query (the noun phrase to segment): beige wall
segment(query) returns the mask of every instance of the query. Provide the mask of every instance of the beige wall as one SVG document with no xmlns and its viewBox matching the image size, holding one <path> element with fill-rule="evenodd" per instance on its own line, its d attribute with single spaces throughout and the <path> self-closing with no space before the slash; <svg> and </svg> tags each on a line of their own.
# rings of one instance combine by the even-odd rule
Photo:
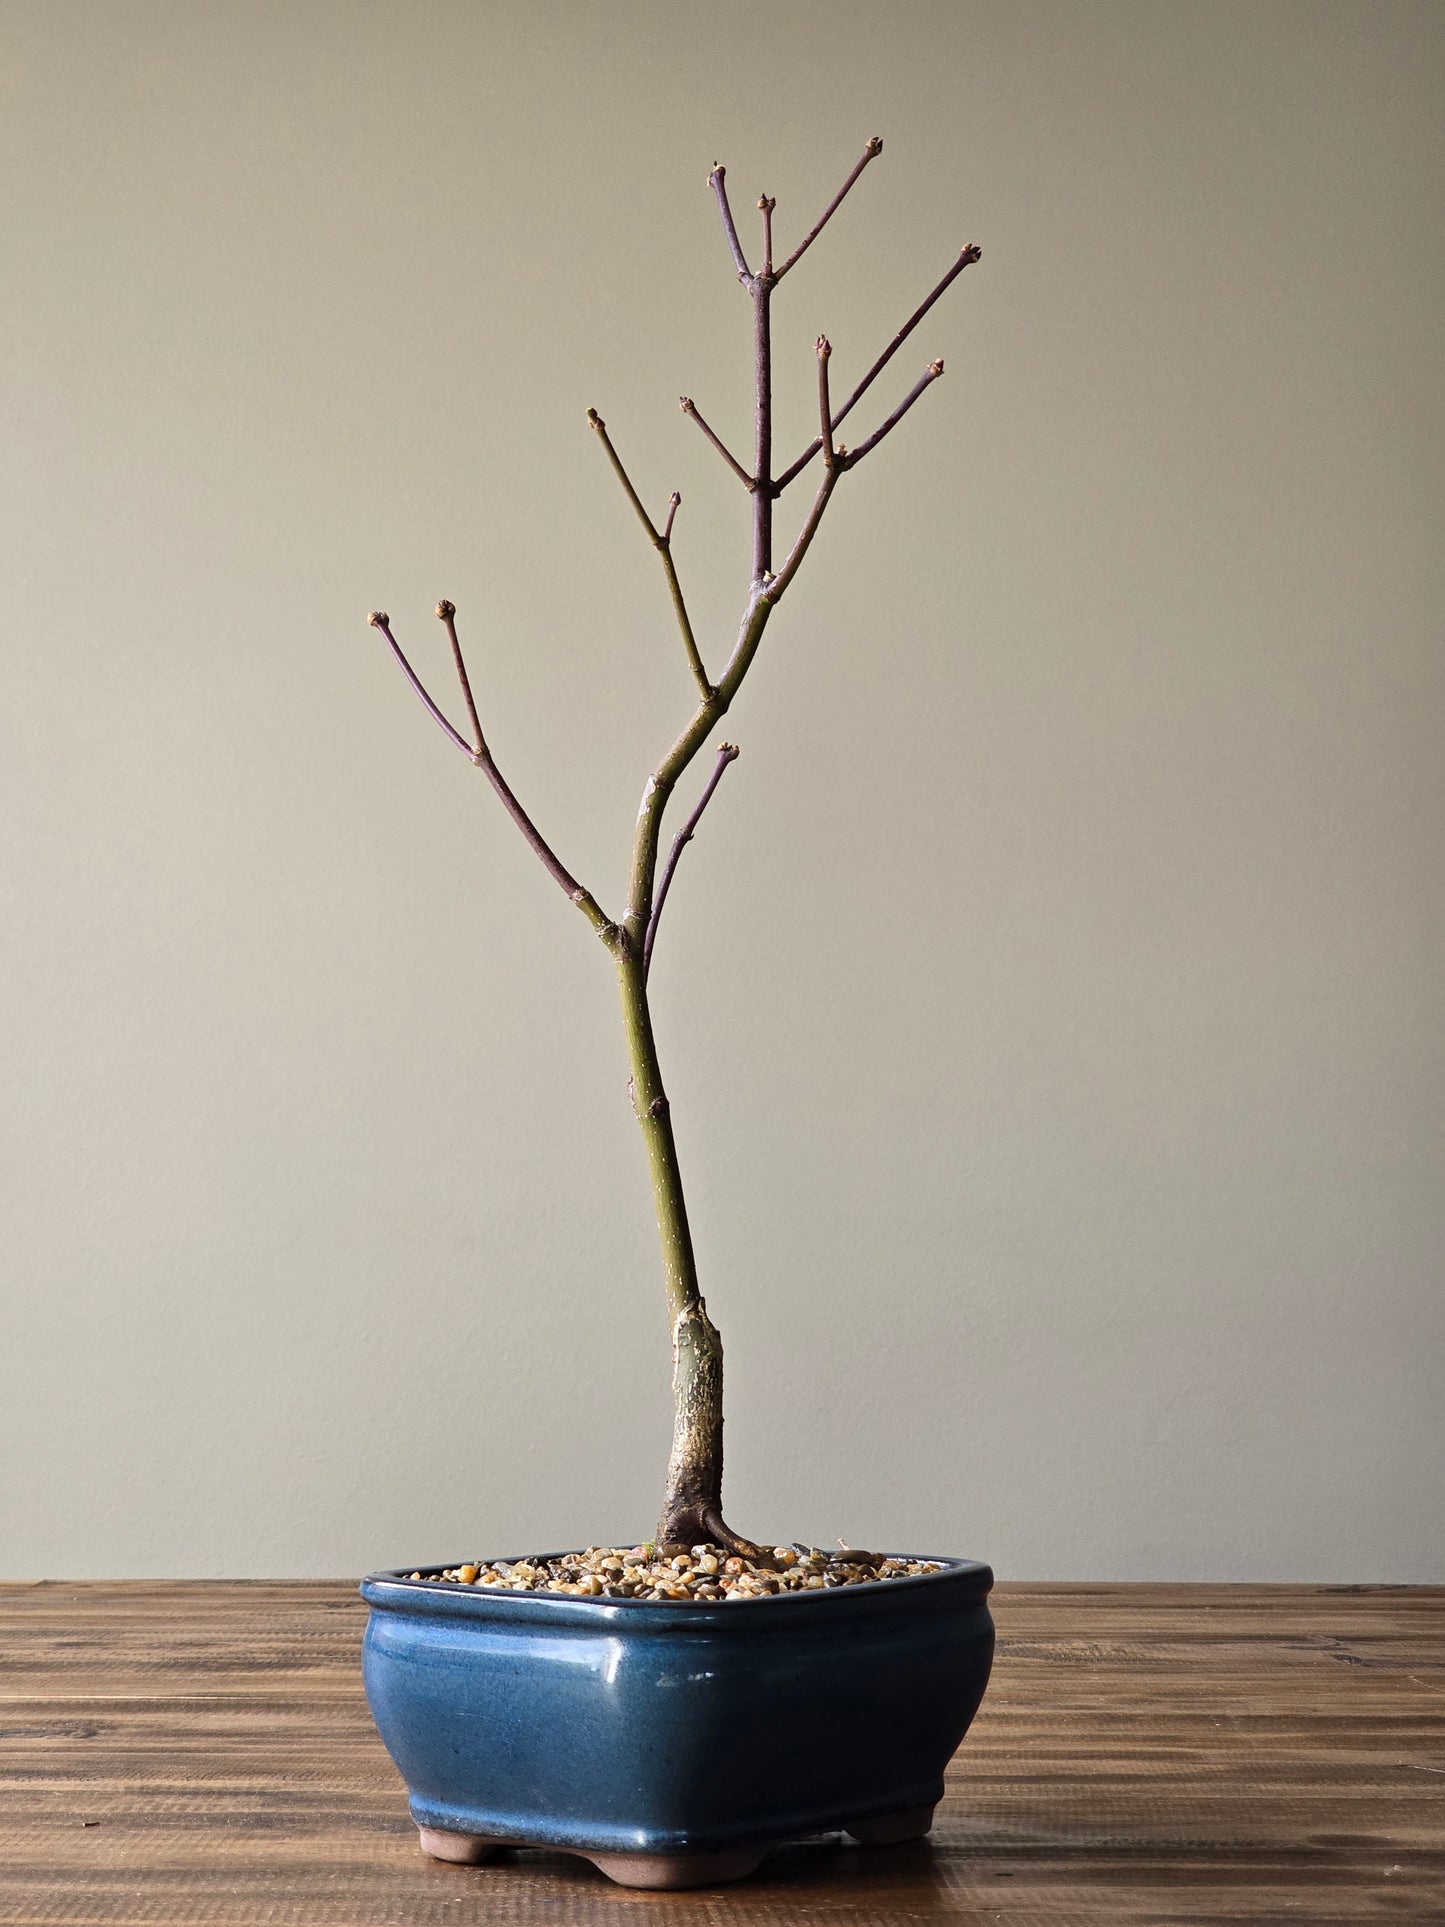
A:
<svg viewBox="0 0 1445 1927">
<path fill-rule="evenodd" d="M 973 1552 L 1009 1575 L 1444 1580 L 1441 1266 L 1440 105 L 1445 14 L 1430 4 L 1127 4 L 41 4 L 2 7 L 4 1024 L 2 1569 L 11 1575 L 318 1573 L 647 1532 L 667 1446 L 666 1322 L 608 963 L 471 772 L 420 714 L 363 619 L 379 603 L 443 682 L 435 597 L 456 598 L 497 751 L 569 863 L 616 904 L 643 776 L 690 704 L 661 580 L 582 417 L 600 407 L 651 503 L 680 486 L 679 558 L 716 663 L 746 576 L 743 498 L 674 405 L 682 390 L 745 441 L 748 331 L 704 178 L 721 156 L 744 209 L 765 189 L 794 238 L 875 131 L 887 152 L 778 302 L 782 444 L 809 432 L 813 335 L 826 326 L 847 382 L 968 239 L 986 250 L 878 391 L 885 406 L 940 352 L 949 375 L 841 495 L 728 727 L 744 748 L 684 866 L 655 970 L 660 1025 L 711 1307 L 730 1345 L 730 1510 L 756 1532 Z"/>
</svg>

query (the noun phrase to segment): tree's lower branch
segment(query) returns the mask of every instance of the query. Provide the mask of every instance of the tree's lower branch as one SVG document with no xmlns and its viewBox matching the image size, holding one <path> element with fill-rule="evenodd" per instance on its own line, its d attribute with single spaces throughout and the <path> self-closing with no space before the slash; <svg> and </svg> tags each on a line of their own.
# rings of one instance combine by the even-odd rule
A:
<svg viewBox="0 0 1445 1927">
<path fill-rule="evenodd" d="M 591 893 L 575 879 L 556 856 L 501 773 L 489 749 L 484 748 L 473 756 L 473 761 L 481 768 L 518 828 L 547 871 L 587 918 L 610 949 L 619 941 L 619 927 L 608 918 Z"/>
<path fill-rule="evenodd" d="M 381 631 L 420 700 L 451 741 L 484 773 L 515 823 L 548 872 L 583 913 L 610 949 L 615 949 L 623 936 L 618 926 L 607 917 L 590 892 L 573 877 L 546 842 L 498 768 L 482 732 L 455 629 L 455 605 L 445 600 L 438 603 L 436 612 L 447 628 L 455 663 L 475 733 L 475 741 L 469 745 L 438 708 L 421 683 L 393 635 L 385 612 L 374 611 L 368 620 Z"/>
<path fill-rule="evenodd" d="M 658 884 L 643 943 L 643 977 L 649 973 L 653 947 L 660 918 L 682 851 L 693 836 L 700 820 L 727 767 L 741 753 L 736 745 L 725 743 L 719 746 L 717 763 L 696 805 L 681 829 L 674 838 Z"/>
</svg>

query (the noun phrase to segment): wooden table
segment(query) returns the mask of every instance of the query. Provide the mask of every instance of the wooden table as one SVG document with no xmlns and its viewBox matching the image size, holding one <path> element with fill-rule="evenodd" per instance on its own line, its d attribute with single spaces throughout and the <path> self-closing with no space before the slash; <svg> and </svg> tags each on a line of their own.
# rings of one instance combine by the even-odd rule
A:
<svg viewBox="0 0 1445 1927">
<path fill-rule="evenodd" d="M 364 1609 L 347 1583 L 148 1583 L 0 1585 L 0 1922 L 234 1924 L 240 1927 L 439 1927 L 443 1923 L 766 1923 L 844 1927 L 903 1922 L 1003 1923 L 1445 1923 L 1445 1588 L 1004 1585 L 994 1594 L 1001 1646 L 985 1706 L 957 1758 L 931 1844 L 866 1851 L 833 1836 L 780 1849 L 746 1885 L 688 1894 L 629 1893 L 571 1857 L 524 1851 L 479 1869 L 438 1866 L 419 1855 L 401 1784 L 370 1727 L 357 1676 Z"/>
</svg>

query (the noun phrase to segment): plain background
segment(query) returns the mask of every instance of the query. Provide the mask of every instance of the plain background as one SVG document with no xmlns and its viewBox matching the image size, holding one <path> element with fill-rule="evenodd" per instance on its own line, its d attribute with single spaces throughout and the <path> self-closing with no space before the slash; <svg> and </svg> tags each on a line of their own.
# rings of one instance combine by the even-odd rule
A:
<svg viewBox="0 0 1445 1927">
<path fill-rule="evenodd" d="M 12 1576 L 313 1574 L 645 1535 L 654 1520 L 669 1432 L 667 1321 L 609 962 L 470 769 L 424 717 L 364 619 L 379 604 L 450 701 L 435 598 L 454 597 L 497 756 L 569 864 L 615 907 L 644 777 L 691 707 L 662 577 L 582 417 L 597 405 L 651 505 L 681 488 L 677 554 L 711 663 L 729 643 L 747 580 L 746 499 L 675 405 L 686 391 L 738 447 L 748 441 L 748 305 L 730 273 L 705 175 L 722 158 L 750 241 L 762 190 L 790 246 L 876 132 L 886 151 L 777 301 L 781 450 L 810 433 L 814 334 L 827 328 L 846 388 L 968 240 L 985 250 L 877 386 L 869 427 L 939 353 L 948 375 L 842 490 L 726 728 L 742 749 L 683 864 L 654 968 L 658 1022 L 710 1307 L 729 1345 L 729 1512 L 749 1532 L 986 1556 L 1005 1577 L 1445 1579 L 1441 993 L 1442 9 L 1392 0 L 967 4 L 12 4 L 0 8 L 4 891 L 0 1561 Z"/>
</svg>

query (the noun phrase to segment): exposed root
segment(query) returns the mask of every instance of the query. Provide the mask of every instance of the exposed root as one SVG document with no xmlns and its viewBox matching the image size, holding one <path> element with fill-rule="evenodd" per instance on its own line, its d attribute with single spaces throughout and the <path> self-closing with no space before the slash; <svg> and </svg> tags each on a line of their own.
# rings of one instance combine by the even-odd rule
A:
<svg viewBox="0 0 1445 1927">
<path fill-rule="evenodd" d="M 771 1549 L 759 1546 L 732 1530 L 716 1508 L 709 1507 L 703 1512 L 704 1535 L 713 1542 L 726 1547 L 729 1551 L 759 1564 L 771 1567 L 776 1563 Z"/>
<path fill-rule="evenodd" d="M 698 1502 L 670 1512 L 657 1539 L 659 1551 L 671 1554 L 690 1550 L 697 1544 L 708 1544 L 744 1558 L 761 1567 L 772 1569 L 777 1565 L 773 1546 L 760 1546 L 733 1530 L 716 1507 L 707 1502 Z"/>
</svg>

